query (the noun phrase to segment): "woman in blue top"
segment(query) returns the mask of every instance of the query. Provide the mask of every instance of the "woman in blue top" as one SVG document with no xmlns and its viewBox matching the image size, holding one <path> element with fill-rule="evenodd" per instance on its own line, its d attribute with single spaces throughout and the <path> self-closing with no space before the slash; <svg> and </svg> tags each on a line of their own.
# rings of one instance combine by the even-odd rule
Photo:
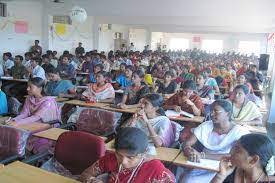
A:
<svg viewBox="0 0 275 183">
<path fill-rule="evenodd" d="M 68 97 L 72 96 L 71 97 L 76 95 L 76 89 L 75 87 L 70 80 L 62 80 L 59 74 L 57 69 L 53 68 L 49 70 L 48 69 L 47 75 L 49 82 L 47 83 L 45 87 L 45 91 L 46 95 L 53 96 Z"/>
<path fill-rule="evenodd" d="M 120 75 L 116 78 L 116 82 L 118 83 L 120 87 L 124 88 L 128 87 L 132 85 L 132 81 L 131 78 L 132 80 L 133 67 L 129 65 L 130 66 L 126 66 L 125 73 L 124 75 L 124 73 Z"/>
<path fill-rule="evenodd" d="M 2 82 L 0 79 L 0 102 L 1 100 L 0 105 L 0 115 L 8 113 L 8 108 L 6 94 L 2 91 L 1 90 Z"/>
</svg>

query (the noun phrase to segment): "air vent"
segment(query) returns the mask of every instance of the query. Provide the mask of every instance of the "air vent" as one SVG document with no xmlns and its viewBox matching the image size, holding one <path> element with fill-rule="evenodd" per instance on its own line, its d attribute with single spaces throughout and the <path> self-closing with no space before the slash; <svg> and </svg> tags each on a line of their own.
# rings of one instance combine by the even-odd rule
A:
<svg viewBox="0 0 275 183">
<path fill-rule="evenodd" d="M 5 3 L 1 3 L 0 1 L 0 17 L 7 17 L 7 4 Z"/>
<path fill-rule="evenodd" d="M 67 24 L 70 25 L 72 24 L 72 20 L 71 20 L 70 16 L 53 16 L 53 23 Z"/>
</svg>

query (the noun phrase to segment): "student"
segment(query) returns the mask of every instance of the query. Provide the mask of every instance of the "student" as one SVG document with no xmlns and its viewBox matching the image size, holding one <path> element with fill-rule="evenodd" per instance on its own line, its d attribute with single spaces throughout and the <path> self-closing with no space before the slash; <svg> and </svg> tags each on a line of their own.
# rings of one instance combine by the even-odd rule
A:
<svg viewBox="0 0 275 183">
<path fill-rule="evenodd" d="M 96 74 L 96 83 L 93 83 L 88 85 L 88 89 L 83 92 L 82 94 L 82 98 L 88 101 L 105 102 L 112 103 L 115 97 L 115 93 L 114 89 L 112 85 L 106 81 L 108 78 L 108 73 L 103 71 L 101 71 Z"/>
<path fill-rule="evenodd" d="M 8 107 L 6 94 L 2 91 L 1 92 L 2 82 L 0 79 L 0 102 L 1 100 L 0 105 L 0 115 L 7 114 L 8 112 Z"/>
<path fill-rule="evenodd" d="M 218 160 L 224 155 L 229 153 L 234 143 L 242 136 L 249 133 L 247 129 L 239 125 L 237 125 L 232 121 L 230 120 L 231 116 L 231 112 L 232 106 L 229 101 L 223 100 L 218 100 L 213 103 L 212 107 L 211 116 L 212 120 L 203 123 L 194 129 L 192 134 L 189 139 L 181 144 L 181 148 L 184 154 L 188 159 L 190 161 L 199 162 L 201 158 Z M 216 174 L 207 170 L 200 170 L 196 169 L 192 170 L 188 169 L 184 169 L 179 167 L 177 171 L 177 180 L 181 183 L 192 183 L 209 182 Z M 198 141 L 203 147 L 201 152 L 195 149 L 195 145 Z"/>
<path fill-rule="evenodd" d="M 222 158 L 220 164 L 220 170 L 212 180 L 211 183 L 232 183 L 230 182 L 239 183 L 245 182 L 268 183 L 275 182 L 275 178 L 268 175 L 274 175 L 274 146 L 271 140 L 267 136 L 259 134 L 248 134 L 241 137 L 231 150 L 230 155 Z"/>
<path fill-rule="evenodd" d="M 174 94 L 176 91 L 177 87 L 177 84 L 174 80 L 173 82 L 174 74 L 170 71 L 166 71 L 164 75 L 164 81 L 163 83 L 157 80 L 156 83 L 156 85 L 154 89 L 155 92 L 163 94 Z"/>
<path fill-rule="evenodd" d="M 16 125 L 25 124 L 36 122 L 40 122 L 45 123 L 56 120 L 60 120 L 60 113 L 59 109 L 55 100 L 55 98 L 46 96 L 43 96 L 42 92 L 44 85 L 44 80 L 38 77 L 34 78 L 31 78 L 28 83 L 28 87 L 27 89 L 28 93 L 28 97 L 27 97 L 22 110 L 18 116 L 12 119 L 9 123 L 9 125 L 18 126 Z"/>
<path fill-rule="evenodd" d="M 7 52 L 3 54 L 3 63 L 4 75 L 8 75 L 10 73 L 10 69 L 14 66 L 14 62 L 10 59 L 12 59 L 12 54 L 9 52 Z"/>
<path fill-rule="evenodd" d="M 31 47 L 30 52 L 37 52 L 39 57 L 40 56 L 42 55 L 42 48 L 43 47 L 39 46 L 39 40 L 35 40 L 34 45 Z"/>
<path fill-rule="evenodd" d="M 30 77 L 33 78 L 39 77 L 40 78 L 44 80 L 46 79 L 45 72 L 43 68 L 39 65 L 38 64 L 38 60 L 37 60 L 34 58 L 32 58 L 31 61 L 31 67 L 27 68 L 27 70 L 29 74 Z"/>
<path fill-rule="evenodd" d="M 69 57 L 65 55 L 64 54 L 61 58 L 61 62 L 62 63 L 58 64 L 57 69 L 59 73 L 61 78 L 64 79 L 74 79 L 75 77 L 75 69 L 73 65 L 69 62 Z"/>
<path fill-rule="evenodd" d="M 79 41 L 78 46 L 75 50 L 75 55 L 83 55 L 85 53 L 85 49 L 82 47 L 82 43 L 80 42 Z"/>
<path fill-rule="evenodd" d="M 10 70 L 10 75 L 15 79 L 23 79 L 26 74 L 27 70 L 26 72 L 26 69 L 22 63 L 23 59 L 24 58 L 20 55 L 16 55 L 15 58 L 15 64 Z"/>
<path fill-rule="evenodd" d="M 206 78 L 205 84 L 212 87 L 213 91 L 213 95 L 214 93 L 218 93 L 220 92 L 219 87 L 215 79 L 211 77 L 212 72 L 210 68 L 206 68 L 203 73 L 205 74 Z"/>
<path fill-rule="evenodd" d="M 125 70 L 125 74 L 121 74 L 116 78 L 116 82 L 118 83 L 121 88 L 125 88 L 131 86 L 132 84 L 132 80 L 131 80 L 133 72 L 133 67 L 131 66 L 127 66 Z"/>
<path fill-rule="evenodd" d="M 149 140 L 149 144 L 147 153 L 150 154 L 155 155 L 156 153 L 155 147 L 169 147 L 178 140 L 179 134 L 175 135 L 173 129 L 173 127 L 170 121 L 166 116 L 161 106 L 163 105 L 163 97 L 158 94 L 148 94 L 142 98 L 140 102 L 141 104 L 141 110 L 138 112 L 131 118 L 128 121 L 124 126 L 136 127 L 142 129 L 147 135 Z M 181 131 L 182 127 L 180 125 L 175 126 L 180 129 L 175 131 Z"/>
<path fill-rule="evenodd" d="M 122 109 L 133 108 L 140 106 L 140 104 L 138 104 L 139 100 L 144 96 L 149 93 L 149 87 L 145 84 L 142 82 L 144 78 L 144 72 L 140 70 L 138 70 L 132 74 L 132 82 L 133 84 L 129 87 L 126 88 L 124 92 L 122 102 L 116 105 Z"/>
<path fill-rule="evenodd" d="M 99 64 L 94 65 L 94 67 L 93 72 L 90 73 L 89 78 L 89 82 L 92 83 L 96 83 L 96 74 L 102 71 L 103 71 L 104 67 L 103 65 L 99 63 Z"/>
<path fill-rule="evenodd" d="M 190 80 L 194 80 L 195 79 L 195 75 L 191 73 L 191 71 L 189 70 L 191 70 L 189 66 L 188 65 L 184 65 L 182 68 L 182 73 L 179 75 L 185 80 L 183 81 Z"/>
<path fill-rule="evenodd" d="M 58 62 L 58 60 L 54 58 L 53 53 L 51 52 L 47 54 L 50 61 L 50 64 L 54 66 L 56 68 L 57 68 Z"/>
<path fill-rule="evenodd" d="M 75 87 L 70 80 L 62 80 L 57 69 L 53 68 L 51 68 L 47 73 L 47 77 L 49 81 L 47 83 L 45 87 L 45 94 L 49 96 L 59 96 L 63 97 L 70 96 L 75 96 L 76 94 L 76 89 Z"/>
<path fill-rule="evenodd" d="M 194 92 L 196 89 L 196 85 L 194 81 L 192 80 L 186 80 L 182 86 L 181 87 L 182 89 L 183 90 L 169 98 L 165 103 L 164 108 L 165 109 L 171 109 L 176 111 L 179 112 L 182 110 L 189 113 L 196 115 L 194 116 L 199 116 L 203 113 L 204 107 L 200 97 Z"/>
<path fill-rule="evenodd" d="M 262 125 L 262 116 L 259 109 L 254 102 L 250 101 L 247 99 L 247 95 L 249 92 L 249 90 L 247 86 L 245 85 L 239 85 L 237 86 L 236 86 L 233 92 L 233 95 L 232 100 L 231 98 L 233 108 L 232 109 L 232 118 L 235 122 L 239 124 L 254 125 Z"/>
<path fill-rule="evenodd" d="M 43 62 L 42 67 L 46 73 L 50 70 L 53 70 L 51 69 L 56 68 L 50 63 L 50 59 L 49 56 L 45 54 L 46 55 L 42 55 L 42 64 Z"/>
<path fill-rule="evenodd" d="M 197 92 L 201 98 L 215 99 L 214 98 L 214 92 L 212 91 L 212 87 L 205 84 L 206 79 L 206 75 L 203 74 L 203 73 L 199 73 L 201 74 L 198 74 L 196 78 L 197 86 Z"/>
<path fill-rule="evenodd" d="M 31 53 L 30 52 L 26 52 L 24 56 L 25 58 L 23 62 L 22 63 L 25 67 L 26 68 L 32 67 L 31 66 Z"/>
<path fill-rule="evenodd" d="M 115 153 L 110 153 L 101 158 L 91 166 L 84 171 L 81 175 L 80 180 L 85 183 L 92 182 L 125 183 L 129 182 L 134 183 L 157 182 L 174 183 L 175 181 L 174 175 L 167 169 L 164 166 L 159 160 L 152 159 L 146 158 L 146 152 L 148 145 L 148 140 L 146 135 L 141 129 L 128 127 L 120 130 L 116 136 L 114 145 Z M 104 182 L 103 179 L 103 174 L 106 174 Z"/>
<path fill-rule="evenodd" d="M 108 72 L 110 72 L 110 64 L 105 55 L 101 55 L 100 58 L 101 61 L 103 66 L 104 66 L 103 71 Z"/>
</svg>

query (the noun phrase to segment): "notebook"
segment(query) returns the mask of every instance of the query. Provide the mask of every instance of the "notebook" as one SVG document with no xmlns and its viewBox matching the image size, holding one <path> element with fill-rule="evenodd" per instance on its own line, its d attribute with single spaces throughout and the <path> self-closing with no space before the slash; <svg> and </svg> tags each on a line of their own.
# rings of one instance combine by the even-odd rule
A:
<svg viewBox="0 0 275 183">
<path fill-rule="evenodd" d="M 165 112 L 166 116 L 174 118 L 172 117 L 176 118 L 177 117 L 181 117 L 181 115 L 191 118 L 194 118 L 194 115 L 184 111 L 178 112 L 177 112 L 173 110 L 168 110 Z"/>
</svg>

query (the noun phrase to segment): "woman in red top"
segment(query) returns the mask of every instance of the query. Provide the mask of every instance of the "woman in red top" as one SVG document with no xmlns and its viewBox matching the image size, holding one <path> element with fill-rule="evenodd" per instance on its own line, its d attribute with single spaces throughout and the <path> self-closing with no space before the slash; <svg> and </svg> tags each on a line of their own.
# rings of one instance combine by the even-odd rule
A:
<svg viewBox="0 0 275 183">
<path fill-rule="evenodd" d="M 112 183 L 175 183 L 175 179 L 173 174 L 167 169 L 164 166 L 159 160 L 153 160 L 146 157 L 146 152 L 148 145 L 148 139 L 145 133 L 141 129 L 131 127 L 127 127 L 120 130 L 116 137 L 114 146 L 115 150 L 115 154 L 108 154 L 104 156 L 83 172 L 80 179 L 84 182 L 101 183 L 105 182 Z"/>
</svg>

